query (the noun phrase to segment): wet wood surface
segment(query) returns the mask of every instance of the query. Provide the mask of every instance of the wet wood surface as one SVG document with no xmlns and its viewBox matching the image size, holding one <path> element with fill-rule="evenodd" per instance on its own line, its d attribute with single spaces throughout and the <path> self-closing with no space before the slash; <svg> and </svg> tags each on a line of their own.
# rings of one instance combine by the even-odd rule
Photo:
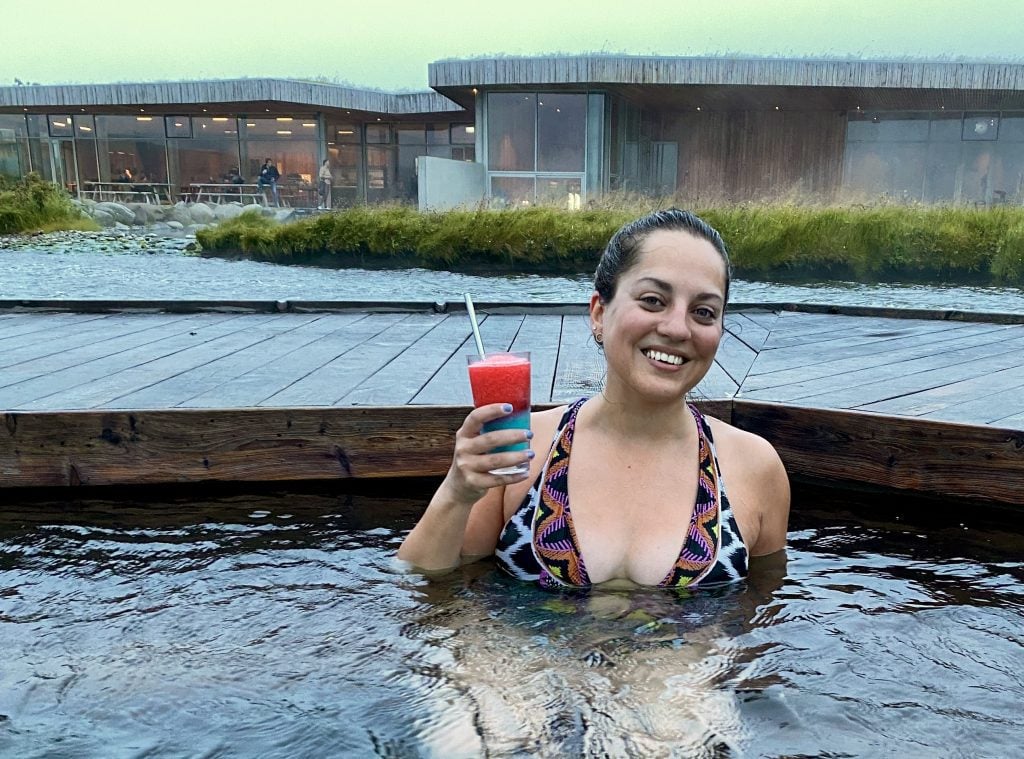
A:
<svg viewBox="0 0 1024 759">
<path fill-rule="evenodd" d="M 447 468 L 451 436 L 470 404 L 465 355 L 475 351 L 466 314 L 427 309 L 217 312 L 87 313 L 0 312 L 0 408 L 5 414 L 0 434 L 0 486 L 336 478 L 347 460 L 346 476 L 440 475 Z M 917 319 L 747 308 L 730 312 L 716 362 L 694 395 L 710 400 L 718 415 L 774 440 L 792 474 L 858 480 L 893 487 L 1024 502 L 1024 444 L 1024 324 L 1005 318 L 974 322 L 955 317 Z M 535 404 L 558 404 L 600 391 L 605 363 L 579 308 L 482 311 L 481 331 L 490 350 L 531 350 Z"/>
</svg>

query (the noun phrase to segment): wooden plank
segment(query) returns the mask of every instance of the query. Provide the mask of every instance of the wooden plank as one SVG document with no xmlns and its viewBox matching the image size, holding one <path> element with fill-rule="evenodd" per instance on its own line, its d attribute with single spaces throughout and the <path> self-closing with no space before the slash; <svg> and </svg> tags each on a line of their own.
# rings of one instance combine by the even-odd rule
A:
<svg viewBox="0 0 1024 759">
<path fill-rule="evenodd" d="M 372 314 L 355 326 L 364 338 L 340 353 L 333 359 L 267 399 L 263 405 L 333 405 L 363 381 L 384 366 L 438 322 L 437 314 Z"/>
<path fill-rule="evenodd" d="M 827 362 L 845 359 L 879 362 L 888 360 L 889 356 L 901 355 L 916 358 L 941 352 L 949 346 L 954 347 L 981 342 L 997 342 L 1009 327 L 998 325 L 960 325 L 954 328 L 937 333 L 918 335 L 896 339 L 856 340 L 846 343 L 836 341 L 826 344 L 819 344 L 812 341 L 790 348 L 761 351 L 749 375 L 749 380 L 752 388 L 757 387 L 761 376 L 794 369 L 794 376 Z M 769 376 L 765 381 L 775 383 Z"/>
<path fill-rule="evenodd" d="M 224 408 L 258 406 L 270 397 L 334 359 L 352 346 L 346 342 L 352 337 L 351 326 L 367 317 L 365 313 L 347 313 L 343 314 L 327 314 L 299 330 L 316 338 L 299 350 L 272 358 L 224 384 L 218 386 L 178 404 L 179 407 L 200 408 Z"/>
<path fill-rule="evenodd" d="M 941 387 L 951 383 L 1019 365 L 1019 348 L 996 355 L 973 356 L 966 350 L 960 355 L 940 356 L 930 360 L 949 361 L 931 369 L 909 373 L 906 364 L 890 367 L 874 381 L 853 385 L 842 383 L 818 393 L 799 396 L 800 404 L 817 401 L 808 405 L 827 405 L 834 408 L 854 408 Z M 1024 339 L 1017 344 L 1024 347 Z M 762 394 L 757 392 L 758 400 Z"/>
<path fill-rule="evenodd" d="M 770 329 L 757 320 L 751 318 L 751 313 L 726 313 L 725 330 L 754 350 L 760 350 L 764 345 L 770 333 Z M 773 322 L 778 318 L 775 314 L 770 314 Z"/>
<path fill-rule="evenodd" d="M 171 339 L 116 357 L 129 364 L 126 368 L 96 378 L 87 384 L 80 384 L 38 401 L 21 404 L 21 408 L 53 408 L 53 404 L 60 404 L 57 408 L 94 408 L 112 402 L 122 396 L 211 360 L 215 357 L 236 351 L 259 340 L 258 328 L 277 316 L 236 317 L 219 325 L 215 324 L 205 330 L 199 330 L 189 345 L 182 335 L 179 339 Z M 178 349 L 154 358 L 154 348 L 159 350 L 166 342 Z M 108 360 L 100 362 L 109 369 Z"/>
<path fill-rule="evenodd" d="M 189 323 L 188 317 L 169 315 L 140 315 L 120 318 L 109 317 L 101 324 L 91 322 L 97 327 L 69 333 L 48 333 L 44 341 L 32 334 L 32 343 L 3 352 L 0 358 L 0 387 L 40 373 L 54 372 L 81 363 L 115 354 L 129 347 L 151 341 L 154 330 L 168 324 Z M 176 331 L 181 332 L 183 328 L 177 327 Z"/>
<path fill-rule="evenodd" d="M 117 398 L 115 403 L 122 408 L 169 408 L 182 404 L 198 395 L 226 385 L 241 374 L 264 365 L 269 361 L 288 355 L 312 343 L 321 335 L 317 331 L 306 332 L 301 329 L 322 318 L 314 315 L 281 314 L 252 332 L 253 342 L 232 352 L 192 366 L 185 370 Z"/>
<path fill-rule="evenodd" d="M 924 371 L 951 366 L 1001 353 L 1019 349 L 1020 337 L 1008 341 L 1002 335 L 971 336 L 934 345 L 930 344 L 891 353 L 878 351 L 873 354 L 828 360 L 826 357 L 813 366 L 756 375 L 758 360 L 744 383 L 743 392 L 750 397 L 775 401 L 794 400 L 861 386 L 892 378 L 909 378 Z"/>
<path fill-rule="evenodd" d="M 736 400 L 733 404 L 733 424 L 766 437 L 777 449 L 791 477 L 802 477 L 839 483 L 847 482 L 932 495 L 1024 505 L 1024 433 L 1011 429 L 971 426 L 846 411 L 812 409 Z"/>
<path fill-rule="evenodd" d="M 452 438 L 469 407 L 390 408 L 322 407 L 313 409 L 163 410 L 6 413 L 0 432 L 0 489 L 19 487 L 132 485 L 157 485 L 167 483 L 287 481 L 443 475 L 450 463 Z"/>
<path fill-rule="evenodd" d="M 735 385 L 740 386 L 757 356 L 757 352 L 742 341 L 735 337 L 727 331 L 723 336 L 716 354 L 715 361 L 725 372 Z"/>
<path fill-rule="evenodd" d="M 12 373 L 16 371 L 21 379 L 16 383 L 0 389 L 0 408 L 71 408 L 72 396 L 68 395 L 75 388 L 80 388 L 137 366 L 178 353 L 189 347 L 225 334 L 236 333 L 244 327 L 238 316 L 201 314 L 155 329 L 148 342 L 128 347 L 124 346 L 116 353 L 62 368 L 32 365 L 6 370 Z"/>
<path fill-rule="evenodd" d="M 362 405 L 402 405 L 410 403 L 436 372 L 464 345 L 471 335 L 470 322 L 463 316 L 438 316 L 434 326 L 394 359 L 341 398 L 339 404 Z"/>
<path fill-rule="evenodd" d="M 563 320 L 567 317 L 559 315 L 542 315 L 528 314 L 509 349 L 514 351 L 529 350 L 531 354 L 531 392 L 534 404 L 552 402 L 552 393 L 561 337 Z"/>
<path fill-rule="evenodd" d="M 956 330 L 969 325 L 959 322 L 934 322 L 891 319 L 880 319 L 850 316 L 831 316 L 823 315 L 814 323 L 805 323 L 796 328 L 791 325 L 791 319 L 781 319 L 764 346 L 765 349 L 782 349 L 792 347 L 805 347 L 810 341 L 820 350 L 834 350 L 833 343 L 837 341 L 851 345 L 872 343 Z"/>
<path fill-rule="evenodd" d="M 552 401 L 558 403 L 572 402 L 582 396 L 591 396 L 599 392 L 603 386 L 606 369 L 605 356 L 594 341 L 589 326 L 589 316 L 566 316 L 563 320 L 563 328 L 552 391 Z"/>
<path fill-rule="evenodd" d="M 691 393 L 694 398 L 712 399 L 731 399 L 737 393 L 738 385 L 716 361 Z"/>
<path fill-rule="evenodd" d="M 916 393 L 862 406 L 861 410 L 915 416 L 925 415 L 933 419 L 974 423 L 990 423 L 1015 412 L 1024 411 L 1024 353 L 1018 352 L 1009 367 L 987 372 L 984 364 L 978 366 L 979 372 L 976 376 L 927 389 Z M 1024 351 L 1024 340 L 1019 344 Z"/>
<path fill-rule="evenodd" d="M 0 350 L 4 350 L 24 342 L 23 338 L 30 335 L 36 336 L 67 327 L 80 328 L 91 322 L 103 319 L 104 315 L 68 314 L 30 314 L 28 318 L 6 326 L 0 333 Z"/>
<path fill-rule="evenodd" d="M 472 397 L 468 382 L 467 355 L 478 352 L 471 337 L 467 337 L 466 341 L 452 353 L 411 401 L 414 404 L 450 405 L 454 404 L 472 406 Z M 515 341 L 525 319 L 524 315 L 487 314 L 479 314 L 481 335 L 486 349 L 490 351 L 507 351 Z M 465 315 L 455 317 L 466 319 Z"/>
<path fill-rule="evenodd" d="M 727 313 L 727 321 L 730 316 L 735 317 L 752 322 L 759 327 L 765 333 L 765 337 L 775 326 L 779 317 L 779 312 L 771 310 L 767 310 L 743 308 L 742 310 L 732 310 Z"/>
</svg>

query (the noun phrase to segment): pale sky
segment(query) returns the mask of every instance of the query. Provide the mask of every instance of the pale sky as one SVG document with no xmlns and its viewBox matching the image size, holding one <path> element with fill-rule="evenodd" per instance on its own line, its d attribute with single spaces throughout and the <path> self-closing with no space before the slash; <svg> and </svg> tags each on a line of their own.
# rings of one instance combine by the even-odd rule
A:
<svg viewBox="0 0 1024 759">
<path fill-rule="evenodd" d="M 647 55 L 731 54 L 797 57 L 836 56 L 1024 61 L 1024 0 L 588 0 L 383 0 L 299 0 L 295 2 L 249 0 L 0 0 L 0 85 L 14 84 L 14 79 L 45 84 L 77 82 L 117 82 L 246 77 L 325 77 L 358 86 L 394 90 L 427 90 L 427 63 L 445 58 L 598 52 Z"/>
</svg>

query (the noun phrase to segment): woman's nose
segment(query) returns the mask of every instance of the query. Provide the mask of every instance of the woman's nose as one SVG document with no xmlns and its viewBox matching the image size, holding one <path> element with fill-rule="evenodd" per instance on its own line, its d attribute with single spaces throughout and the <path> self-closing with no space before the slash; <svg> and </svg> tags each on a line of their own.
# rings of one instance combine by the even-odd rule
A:
<svg viewBox="0 0 1024 759">
<path fill-rule="evenodd" d="M 686 310 L 682 309 L 678 310 L 675 309 L 664 312 L 664 317 L 660 323 L 658 330 L 659 334 L 669 339 L 680 341 L 689 339 L 691 334 L 689 315 Z"/>
</svg>

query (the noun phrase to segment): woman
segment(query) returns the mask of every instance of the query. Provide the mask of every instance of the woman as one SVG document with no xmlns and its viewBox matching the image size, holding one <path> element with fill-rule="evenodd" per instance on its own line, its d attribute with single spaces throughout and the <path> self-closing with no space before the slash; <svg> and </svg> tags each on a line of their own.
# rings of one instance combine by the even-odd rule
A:
<svg viewBox="0 0 1024 759">
<path fill-rule="evenodd" d="M 332 200 L 331 193 L 333 177 L 329 165 L 329 159 L 324 159 L 318 173 L 318 194 L 321 199 L 317 209 L 328 209 L 332 208 Z"/>
<path fill-rule="evenodd" d="M 401 546 L 398 557 L 430 571 L 451 568 L 464 560 L 494 554 L 500 567 L 514 575 L 550 587 L 588 587 L 602 582 L 687 587 L 739 580 L 746 575 L 748 557 L 772 554 L 784 549 L 789 509 L 789 481 L 776 451 L 762 438 L 701 414 L 683 399 L 709 371 L 721 338 L 730 280 L 728 254 L 720 236 L 710 225 L 688 212 L 672 209 L 651 213 L 622 227 L 611 239 L 598 265 L 590 308 L 591 330 L 607 361 L 606 385 L 598 396 L 532 415 L 532 433 L 506 429 L 481 435 L 482 425 L 509 412 L 498 403 L 471 411 L 457 433 L 452 466 L 422 517 Z M 525 461 L 532 462 L 527 475 L 491 475 L 488 470 Z M 492 454 L 491 448 L 521 441 L 526 434 L 532 450 Z"/>
</svg>

